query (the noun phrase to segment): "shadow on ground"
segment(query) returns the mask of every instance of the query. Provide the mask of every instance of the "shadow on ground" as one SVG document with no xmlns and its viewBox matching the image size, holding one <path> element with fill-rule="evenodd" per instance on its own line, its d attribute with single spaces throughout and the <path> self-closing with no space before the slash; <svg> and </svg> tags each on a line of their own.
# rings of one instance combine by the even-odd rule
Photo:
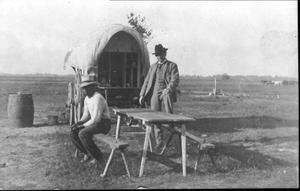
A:
<svg viewBox="0 0 300 191">
<path fill-rule="evenodd" d="M 38 124 L 33 124 L 32 128 L 33 127 L 36 127 L 34 128 L 40 127 L 49 126 L 51 126 L 46 123 L 36 123 Z"/>
<path fill-rule="evenodd" d="M 42 122 L 44 123 L 37 123 L 32 125 L 34 126 L 31 126 L 37 128 L 38 127 L 53 126 L 63 125 L 67 125 L 69 124 L 65 122 L 61 122 L 57 124 L 50 124 L 46 122 Z"/>
<path fill-rule="evenodd" d="M 264 145 L 278 144 L 289 141 L 298 141 L 298 136 L 289 136 L 285 137 L 277 137 L 273 138 L 263 137 L 258 140 L 247 140 L 247 138 L 240 140 L 236 140 L 225 143 L 215 142 L 216 148 L 213 150 L 212 155 L 216 163 L 215 169 L 208 155 L 202 156 L 199 168 L 199 171 L 204 172 L 216 171 L 221 172 L 228 172 L 240 168 L 253 168 L 263 170 L 271 170 L 275 167 L 291 167 L 297 165 L 295 161 L 289 161 L 263 154 L 257 150 L 255 150 L 246 144 L 238 144 L 241 143 L 260 143 Z M 201 133 L 231 133 L 239 131 L 243 128 L 268 128 L 270 129 L 278 127 L 298 127 L 298 120 L 277 118 L 278 117 L 264 116 L 248 116 L 250 117 L 226 118 L 214 118 L 196 119 L 196 122 L 188 124 L 187 127 L 197 131 L 201 126 Z M 168 167 L 168 171 L 181 172 L 182 168 L 181 161 L 181 154 L 168 151 L 166 154 L 162 156 L 152 153 L 148 153 L 148 160 L 160 163 Z M 188 145 L 188 153 L 190 156 L 189 166 L 186 171 L 190 173 L 194 171 L 193 167 L 198 156 L 197 145 L 192 143 Z M 132 164 L 136 166 L 135 175 L 139 174 L 137 170 L 140 164 L 141 154 L 137 155 L 135 151 L 128 154 Z M 171 140 L 171 146 L 179 142 L 178 141 Z M 176 158 L 176 161 L 172 160 L 171 158 Z"/>
<path fill-rule="evenodd" d="M 278 117 L 266 116 L 251 116 L 247 117 L 243 117 L 221 118 L 206 118 L 196 119 L 196 121 L 188 124 L 188 128 L 197 129 L 201 127 L 201 131 L 203 132 L 212 133 L 210 132 L 226 133 L 235 132 L 242 128 L 265 128 L 288 127 L 295 127 L 299 125 L 299 120 L 293 119 L 283 119 Z"/>
<path fill-rule="evenodd" d="M 267 169 L 271 170 L 275 167 L 289 167 L 297 165 L 296 164 L 280 159 L 263 154 L 257 151 L 249 150 L 247 149 L 250 147 L 244 146 L 239 146 L 230 144 L 222 143 L 215 143 L 216 147 L 214 151 L 214 155 L 218 157 L 229 157 L 235 160 L 239 163 L 238 167 L 252 168 L 256 168 L 262 170 L 262 169 L 267 170 Z"/>
<path fill-rule="evenodd" d="M 253 168 L 261 170 L 271 170 L 277 167 L 292 167 L 297 165 L 297 164 L 284 160 L 269 156 L 270 155 L 263 154 L 258 151 L 248 150 L 250 148 L 246 146 L 239 146 L 231 144 L 223 143 L 213 143 L 217 146 L 211 153 L 215 163 L 215 166 L 212 162 L 208 154 L 202 155 L 198 168 L 198 172 L 204 173 L 209 172 L 218 172 L 223 173 L 232 171 L 241 168 Z M 170 172 L 182 173 L 181 153 L 175 152 L 168 152 L 164 155 L 160 155 L 155 153 L 148 152 L 146 166 L 149 165 L 149 161 L 156 162 L 163 165 L 169 169 L 158 169 L 159 171 L 154 170 L 153 165 L 150 172 L 143 172 L 149 174 L 157 173 L 160 174 Z M 138 176 L 140 163 L 141 159 L 141 152 L 131 151 L 125 153 L 129 162 L 129 167 L 133 176 Z M 192 145 L 188 150 L 188 159 L 187 174 L 195 173 L 194 169 L 194 165 L 198 156 L 196 145 Z M 125 175 L 126 173 L 125 169 L 122 162 L 120 155 L 119 157 L 115 157 L 109 173 L 112 175 L 117 176 Z M 108 158 L 108 153 L 105 153 L 105 157 Z M 157 165 L 155 168 L 159 168 Z"/>
<path fill-rule="evenodd" d="M 132 179 L 128 179 L 124 165 L 120 153 L 116 152 L 107 173 L 107 177 L 103 178 L 98 176 L 103 172 L 104 166 L 97 168 L 79 162 L 81 158 L 77 159 L 73 158 L 75 149 L 74 145 L 70 142 L 68 134 L 57 132 L 49 138 L 55 139 L 59 145 L 56 156 L 57 160 L 48 163 L 45 174 L 52 183 L 58 187 L 67 189 L 74 188 L 89 188 L 94 189 L 116 188 L 120 188 L 120 184 L 124 188 L 135 188 L 143 181 L 149 184 L 154 184 L 160 180 L 168 179 L 168 177 L 176 175 L 180 176 L 182 172 L 181 155 L 176 149 L 168 148 L 163 156 L 152 153 L 148 153 L 143 178 L 138 178 L 142 152 L 140 146 L 133 141 L 142 142 L 144 136 L 138 136 L 128 142 L 133 143 L 125 153 Z M 252 150 L 245 144 L 240 144 L 234 141 L 223 143 L 214 143 L 217 147 L 211 152 L 217 167 L 213 165 L 208 155 L 204 155 L 201 159 L 199 163 L 197 172 L 195 173 L 193 168 L 197 158 L 197 145 L 188 141 L 187 150 L 188 157 L 187 158 L 187 171 L 188 175 L 200 174 L 205 175 L 220 173 L 233 173 L 241 169 L 247 169 L 272 170 L 278 167 L 292 167 L 297 166 L 296 162 L 292 162 L 266 154 L 263 154 L 257 150 Z M 278 141 L 278 137 L 274 138 L 264 138 L 254 141 L 266 144 L 273 143 Z M 109 147 L 101 144 L 101 150 L 103 151 L 104 157 L 107 160 L 111 151 Z M 280 141 L 289 140 L 296 140 L 296 137 L 293 136 L 289 137 L 281 137 Z"/>
</svg>

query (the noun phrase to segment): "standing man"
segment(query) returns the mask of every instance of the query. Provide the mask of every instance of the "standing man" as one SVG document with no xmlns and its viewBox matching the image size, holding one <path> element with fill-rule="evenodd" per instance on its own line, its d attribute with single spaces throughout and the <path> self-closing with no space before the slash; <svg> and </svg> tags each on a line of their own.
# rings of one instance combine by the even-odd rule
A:
<svg viewBox="0 0 300 191">
<path fill-rule="evenodd" d="M 85 92 L 86 96 L 84 100 L 84 111 L 82 116 L 80 120 L 71 127 L 71 135 L 70 133 L 71 140 L 76 147 L 78 149 L 85 154 L 84 158 L 81 162 L 87 161 L 93 159 L 91 162 L 93 164 L 97 162 L 104 162 L 102 153 L 95 144 L 93 140 L 93 135 L 101 133 L 106 135 L 110 131 L 111 125 L 110 115 L 107 103 L 105 99 L 97 90 L 97 85 L 98 83 L 89 79 L 83 79 L 83 80 L 80 86 Z"/>
<path fill-rule="evenodd" d="M 142 87 L 140 92 L 140 96 L 139 100 L 140 104 L 147 103 L 150 101 L 150 106 L 151 110 L 158 111 L 162 111 L 163 108 L 166 113 L 173 113 L 173 103 L 177 101 L 176 96 L 176 89 L 179 83 L 179 74 L 177 64 L 166 59 L 166 52 L 168 49 L 163 47 L 161 44 L 155 45 L 155 51 L 153 54 L 157 57 L 157 62 L 152 65 L 151 66 L 145 79 Z M 162 141 L 163 137 L 161 127 L 155 126 L 154 128 L 156 143 L 156 147 L 157 149 L 163 145 Z"/>
</svg>

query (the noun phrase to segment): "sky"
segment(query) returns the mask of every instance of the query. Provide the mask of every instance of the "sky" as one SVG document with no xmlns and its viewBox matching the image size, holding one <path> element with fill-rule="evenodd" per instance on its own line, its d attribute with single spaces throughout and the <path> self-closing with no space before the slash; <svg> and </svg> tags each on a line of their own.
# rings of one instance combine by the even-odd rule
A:
<svg viewBox="0 0 300 191">
<path fill-rule="evenodd" d="M 131 12 L 145 16 L 147 25 L 153 30 L 153 39 L 147 44 L 151 63 L 156 62 L 152 53 L 155 45 L 159 43 L 168 48 L 167 58 L 177 64 L 181 75 L 200 75 L 205 76 L 226 73 L 230 75 L 262 75 L 298 77 L 298 50 L 297 1 L 110 1 L 88 0 L 0 0 L 0 73 L 20 74 L 39 73 L 62 74 L 73 74 L 72 68 L 63 68 L 64 56 L 69 49 L 85 41 L 102 27 L 107 25 L 116 23 L 128 25 L 126 15 Z"/>
</svg>

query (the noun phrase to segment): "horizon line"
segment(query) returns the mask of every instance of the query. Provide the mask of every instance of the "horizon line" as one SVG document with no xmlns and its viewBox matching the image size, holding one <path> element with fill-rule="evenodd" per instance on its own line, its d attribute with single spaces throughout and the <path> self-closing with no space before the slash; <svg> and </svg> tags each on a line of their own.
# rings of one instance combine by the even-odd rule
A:
<svg viewBox="0 0 300 191">
<path fill-rule="evenodd" d="M 293 76 L 275 75 L 257 75 L 251 74 L 245 75 L 239 74 L 233 75 L 225 73 L 221 73 L 223 74 L 204 75 L 198 74 L 182 74 L 179 76 L 185 76 L 202 77 L 220 76 L 221 76 L 225 74 L 230 76 L 232 77 L 236 77 L 240 76 L 245 77 L 270 77 L 293 78 L 297 78 L 298 80 L 298 76 Z M 24 74 L 10 73 L 0 73 L 0 76 L 7 75 L 5 76 L 14 75 L 18 75 L 22 76 L 29 75 L 36 75 L 53 76 L 72 76 L 76 74 L 62 74 L 44 73 L 28 73 Z"/>
</svg>

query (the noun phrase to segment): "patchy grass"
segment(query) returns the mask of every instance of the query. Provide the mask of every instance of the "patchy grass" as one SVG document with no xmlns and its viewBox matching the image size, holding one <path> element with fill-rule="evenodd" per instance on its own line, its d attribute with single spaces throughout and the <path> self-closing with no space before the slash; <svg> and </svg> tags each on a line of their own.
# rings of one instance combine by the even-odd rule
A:
<svg viewBox="0 0 300 191">
<path fill-rule="evenodd" d="M 187 178 L 183 178 L 181 174 L 180 155 L 176 154 L 176 150 L 168 149 L 166 155 L 169 158 L 149 155 L 146 163 L 145 172 L 145 176 L 138 178 L 138 174 L 141 156 L 141 147 L 144 136 L 123 133 L 123 138 L 126 138 L 132 144 L 126 154 L 130 171 L 133 176 L 130 180 L 127 176 L 120 155 L 116 154 L 109 169 L 107 177 L 103 178 L 99 176 L 103 170 L 103 166 L 97 167 L 81 163 L 73 157 L 75 148 L 69 140 L 68 133 L 65 127 L 63 131 L 57 131 L 52 135 L 46 135 L 46 137 L 55 141 L 58 146 L 56 152 L 56 160 L 48 162 L 45 172 L 45 176 L 49 179 L 53 188 L 66 189 L 125 189 L 136 188 L 141 185 L 151 188 L 252 188 L 297 187 L 298 183 L 297 176 L 298 171 L 296 159 L 286 159 L 284 155 L 280 157 L 273 157 L 272 154 L 263 154 L 266 141 L 275 147 L 277 144 L 271 141 L 278 142 L 277 138 L 265 138 L 271 136 L 270 130 L 258 132 L 261 136 L 257 136 L 245 129 L 238 133 L 239 138 L 235 138 L 236 134 L 231 142 L 221 143 L 216 143 L 216 149 L 213 156 L 218 167 L 213 166 L 208 156 L 205 155 L 201 158 L 197 173 L 189 169 Z M 192 168 L 197 157 L 196 146 L 194 143 L 188 142 L 188 165 Z M 106 145 L 100 145 L 107 159 L 110 151 Z M 212 135 L 211 139 L 219 139 Z M 226 132 L 222 136 L 227 137 Z M 176 140 L 170 144 L 174 145 Z M 276 149 L 272 152 L 279 152 Z M 281 131 L 281 129 L 276 129 L 276 131 Z M 295 147 L 296 140 L 293 143 Z M 133 144 L 137 142 L 141 144 Z"/>
<path fill-rule="evenodd" d="M 193 96 L 199 92 L 211 91 L 212 80 L 205 80 L 182 79 L 180 87 L 183 92 L 179 97 L 179 101 L 175 105 L 175 112 L 196 118 L 196 122 L 188 125 L 188 131 L 198 136 L 205 134 L 209 135 L 208 140 L 216 145 L 213 156 L 217 166 L 213 165 L 208 155 L 204 155 L 200 161 L 197 172 L 194 172 L 193 168 L 198 155 L 197 144 L 187 141 L 188 177 L 181 177 L 181 158 L 176 148 L 178 139 L 171 140 L 171 145 L 164 156 L 148 154 L 143 178 L 138 176 L 144 138 L 142 129 L 126 127 L 123 123 L 121 130 L 121 136 L 131 144 L 125 155 L 133 178 L 128 178 L 119 153 L 115 154 L 106 178 L 102 178 L 98 175 L 103 172 L 103 166 L 96 167 L 81 163 L 73 157 L 75 149 L 69 138 L 69 126 L 46 126 L 46 115 L 61 113 L 65 109 L 64 104 L 67 98 L 67 85 L 71 78 L 48 78 L 36 77 L 24 78 L 12 77 L 8 79 L 1 77 L 0 86 L 0 104 L 6 107 L 0 107 L 0 188 L 5 189 L 134 189 L 141 185 L 150 188 L 295 188 L 299 186 L 298 175 L 299 144 L 298 135 L 298 89 L 293 86 L 274 87 L 261 85 L 258 81 L 249 80 L 239 81 L 232 79 L 218 84 L 218 87 L 235 95 L 246 94 L 250 96 L 212 97 Z M 11 128 L 7 122 L 6 108 L 8 93 L 14 93 L 21 90 L 25 90 L 33 94 L 35 109 L 34 127 L 28 128 Z M 111 149 L 106 145 L 98 143 L 103 152 L 107 159 Z M 113 114 L 113 124 L 110 134 L 114 136 L 116 119 Z M 170 133 L 165 132 L 165 137 Z"/>
</svg>

